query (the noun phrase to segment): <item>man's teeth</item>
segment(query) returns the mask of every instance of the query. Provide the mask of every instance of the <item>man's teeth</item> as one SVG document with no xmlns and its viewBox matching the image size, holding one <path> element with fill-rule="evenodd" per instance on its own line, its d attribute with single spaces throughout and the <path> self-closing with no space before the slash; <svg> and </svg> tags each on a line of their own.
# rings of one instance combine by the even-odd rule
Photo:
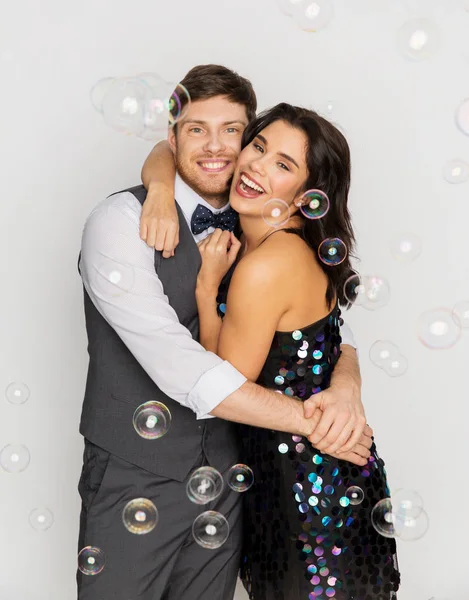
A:
<svg viewBox="0 0 469 600">
<path fill-rule="evenodd" d="M 226 166 L 227 163 L 225 162 L 205 162 L 200 164 L 206 169 L 220 169 Z"/>
<path fill-rule="evenodd" d="M 246 177 L 245 175 L 241 175 L 241 181 L 247 186 L 263 194 L 264 190 L 264 189 L 259 186 Z"/>
</svg>

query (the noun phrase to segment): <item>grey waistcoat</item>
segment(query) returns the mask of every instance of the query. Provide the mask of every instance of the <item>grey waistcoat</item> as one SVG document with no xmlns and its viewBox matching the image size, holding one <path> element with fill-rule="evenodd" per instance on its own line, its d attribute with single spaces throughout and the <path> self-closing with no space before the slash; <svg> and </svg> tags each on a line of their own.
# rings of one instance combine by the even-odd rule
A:
<svg viewBox="0 0 469 600">
<path fill-rule="evenodd" d="M 131 463 L 151 472 L 172 479 L 183 481 L 203 451 L 211 466 L 222 471 L 239 461 L 239 445 L 237 428 L 235 424 L 216 418 L 197 421 L 194 413 L 168 397 L 150 378 L 112 328 L 96 309 L 85 289 L 84 292 L 85 317 L 88 340 L 89 365 L 79 433 L 95 444 Z M 201 264 L 200 254 L 181 210 L 177 204 L 180 228 L 180 241 L 174 257 L 163 259 L 160 252 L 155 251 L 154 256 L 155 271 L 161 281 L 166 294 L 180 321 L 191 333 L 193 338 L 198 340 L 199 325 L 195 293 L 197 275 Z M 153 400 L 166 404 L 171 413 L 172 420 L 169 432 L 157 440 L 147 440 L 138 435 L 133 426 L 133 413 L 140 404 Z M 142 185 L 123 191 L 130 191 L 142 205 L 147 193 Z"/>
</svg>

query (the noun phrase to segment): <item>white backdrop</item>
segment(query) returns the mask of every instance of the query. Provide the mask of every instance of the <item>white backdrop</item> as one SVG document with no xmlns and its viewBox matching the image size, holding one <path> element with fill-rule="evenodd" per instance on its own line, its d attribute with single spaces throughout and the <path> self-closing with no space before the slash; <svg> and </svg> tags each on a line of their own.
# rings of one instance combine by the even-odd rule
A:
<svg viewBox="0 0 469 600">
<path fill-rule="evenodd" d="M 454 110 L 468 94 L 469 14 L 458 0 L 410 2 L 395 0 L 336 0 L 336 17 L 326 30 L 307 34 L 281 13 L 273 0 L 214 1 L 86 0 L 79 2 L 20 0 L 3 5 L 0 20 L 0 165 L 3 194 L 0 205 L 1 325 L 0 387 L 23 381 L 32 393 L 23 406 L 1 401 L 0 449 L 9 444 L 26 444 L 32 457 L 28 469 L 14 475 L 0 468 L 0 596 L 1 600 L 72 600 L 75 596 L 75 573 L 79 502 L 76 488 L 81 466 L 82 441 L 78 429 L 87 365 L 81 282 L 76 267 L 83 224 L 92 207 L 109 193 L 139 183 L 140 166 L 152 144 L 112 131 L 89 103 L 89 90 L 99 78 L 151 71 L 176 82 L 195 64 L 214 62 L 236 69 L 255 83 L 261 109 L 283 100 L 325 111 L 331 102 L 331 118 L 342 126 L 352 147 L 353 167 L 352 209 L 363 273 L 378 273 L 388 278 L 393 292 L 389 304 L 375 313 L 356 307 L 345 316 L 355 332 L 360 348 L 364 399 L 369 423 L 373 426 L 380 455 L 385 459 L 391 488 L 413 488 L 423 496 L 431 527 L 425 537 L 415 542 L 398 542 L 403 581 L 399 600 L 460 599 L 467 597 L 467 558 L 463 548 L 469 526 L 463 500 L 469 492 L 464 460 L 467 456 L 467 392 L 464 386 L 469 334 L 449 350 L 429 350 L 418 341 L 415 324 L 421 311 L 469 299 L 469 263 L 467 258 L 468 200 L 469 184 L 451 185 L 442 178 L 442 166 L 451 158 L 469 159 L 469 140 L 454 125 Z M 407 62 L 395 49 L 395 31 L 413 13 L 433 17 L 443 30 L 443 45 L 435 57 L 420 63 Z M 368 350 L 377 339 L 393 340 L 409 360 L 409 369 L 403 377 L 391 378 L 369 361 Z M 424 251 L 414 263 L 400 264 L 390 255 L 388 241 L 398 231 L 412 231 L 421 237 Z M 54 515 L 54 525 L 46 531 L 35 531 L 28 522 L 31 510 L 46 506 Z"/>
</svg>

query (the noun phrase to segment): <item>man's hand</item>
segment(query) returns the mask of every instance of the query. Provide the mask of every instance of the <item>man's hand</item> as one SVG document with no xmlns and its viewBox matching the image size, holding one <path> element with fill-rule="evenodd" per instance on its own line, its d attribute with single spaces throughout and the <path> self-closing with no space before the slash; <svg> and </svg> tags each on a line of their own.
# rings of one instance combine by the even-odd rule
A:
<svg viewBox="0 0 469 600">
<path fill-rule="evenodd" d="M 309 419 L 317 408 L 321 409 L 322 415 L 314 431 L 310 437 L 310 442 L 323 453 L 332 454 L 339 451 L 343 453 L 348 452 L 358 443 L 364 431 L 366 424 L 366 419 L 360 397 L 360 392 L 352 386 L 329 388 L 312 396 L 304 402 L 304 417 Z"/>
<path fill-rule="evenodd" d="M 147 197 L 143 205 L 142 210 L 140 224 L 140 236 L 142 240 L 146 241 L 147 245 L 161 251 L 164 258 L 168 258 L 174 255 L 174 251 L 179 242 L 179 221 L 174 198 L 164 191 L 164 189 L 153 186 L 148 192 Z"/>
<path fill-rule="evenodd" d="M 317 408 L 321 409 L 321 417 L 311 437 L 311 443 L 320 450 L 329 454 L 340 452 L 348 452 L 358 443 L 366 425 L 366 419 L 361 399 L 361 380 L 356 350 L 350 345 L 342 345 L 340 357 L 332 375 L 331 384 L 329 388 L 311 397 L 304 402 L 304 414 L 306 418 L 311 417 Z"/>
<path fill-rule="evenodd" d="M 364 466 L 366 465 L 371 454 L 370 451 L 373 441 L 373 430 L 367 425 L 365 425 L 363 432 L 360 436 L 357 443 L 350 449 L 346 451 L 340 452 L 325 450 L 321 450 L 321 452 L 342 460 L 347 461 L 360 466 Z M 317 429 L 317 424 L 321 421 L 323 414 L 319 408 L 316 408 L 314 414 L 310 418 L 309 423 L 310 431 L 313 432 L 306 436 L 313 446 L 319 450 L 318 446 L 313 441 L 315 437 Z"/>
</svg>

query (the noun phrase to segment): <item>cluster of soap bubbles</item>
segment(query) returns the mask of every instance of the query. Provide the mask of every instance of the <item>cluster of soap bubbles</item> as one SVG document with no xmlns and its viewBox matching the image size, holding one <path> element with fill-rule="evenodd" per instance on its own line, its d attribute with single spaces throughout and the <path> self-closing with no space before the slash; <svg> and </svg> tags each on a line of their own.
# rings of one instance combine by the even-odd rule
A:
<svg viewBox="0 0 469 600">
<path fill-rule="evenodd" d="M 371 346 L 369 354 L 371 362 L 380 368 L 390 376 L 395 377 L 403 375 L 407 371 L 408 365 L 407 359 L 405 357 L 394 343 L 386 340 L 378 340 Z"/>
<path fill-rule="evenodd" d="M 378 275 L 361 275 L 355 273 L 347 279 L 344 284 L 344 295 L 347 301 L 371 311 L 379 309 L 388 304 L 390 297 L 390 287 L 388 282 L 385 278 Z"/>
<path fill-rule="evenodd" d="M 429 524 L 428 515 L 423 508 L 423 500 L 415 490 L 399 489 L 391 497 L 380 500 L 373 508 L 371 514 L 371 521 L 374 528 L 380 535 L 390 538 L 398 538 L 404 541 L 415 541 L 423 537 L 428 530 Z M 340 500 L 340 504 L 345 507 L 349 505 L 357 506 L 361 504 L 365 497 L 364 491 L 358 486 L 351 486 Z"/>
<path fill-rule="evenodd" d="M 298 201 L 299 210 L 304 217 L 311 220 L 317 220 L 322 218 L 328 213 L 330 206 L 330 201 L 326 193 L 317 189 L 312 189 L 305 192 Z M 327 238 L 323 240 L 318 249 L 319 260 L 328 266 L 336 266 L 342 263 L 345 259 L 348 253 L 347 248 L 343 241 L 339 238 Z M 286 224 L 290 218 L 291 214 L 290 206 L 283 199 L 270 199 L 264 205 L 262 211 L 262 217 L 265 223 L 270 227 L 280 227 Z"/>
<path fill-rule="evenodd" d="M 120 132 L 150 141 L 157 141 L 166 137 L 168 128 L 176 123 L 185 113 L 190 103 L 190 96 L 186 88 L 180 83 L 176 84 L 165 81 L 155 73 L 142 73 L 134 77 L 122 77 L 118 78 L 108 77 L 101 79 L 92 88 L 90 94 L 92 105 L 103 117 L 107 125 Z"/>
<path fill-rule="evenodd" d="M 13 474 L 22 472 L 26 470 L 30 463 L 31 457 L 29 449 L 23 444 L 7 444 L 0 452 L 0 465 L 4 471 Z M 50 528 L 54 522 L 54 517 L 51 511 L 45 507 L 39 507 L 32 510 L 29 515 L 29 522 L 31 527 L 38 531 L 44 531 Z M 12 382 L 7 387 L 5 391 L 5 395 L 8 402 L 14 405 L 23 405 L 30 399 L 30 390 L 26 384 L 19 382 Z"/>
<path fill-rule="evenodd" d="M 229 524 L 226 518 L 218 511 L 208 510 L 197 516 L 192 525 L 192 533 L 195 541 L 203 548 L 214 549 L 221 547 L 229 537 Z M 223 476 L 213 467 L 205 466 L 197 469 L 191 474 L 186 487 L 188 498 L 195 504 L 204 505 L 217 499 L 222 493 L 224 486 Z M 147 498 L 137 498 L 128 502 L 122 510 L 122 521 L 126 529 L 131 533 L 137 535 L 145 535 L 153 531 L 158 524 L 159 516 L 158 510 L 153 502 Z M 100 547 L 87 546 L 80 551 L 78 557 L 78 569 L 85 575 L 93 576 L 101 573 L 105 566 L 106 560 L 104 551 Z M 231 466 L 227 474 L 227 485 L 234 491 L 239 493 L 247 491 L 252 485 L 255 478 L 252 471 L 248 466 L 241 464 Z M 144 409 L 138 408 L 135 414 L 144 415 Z M 146 434 L 141 437 L 152 440 Z M 146 407 L 150 402 L 141 406 Z"/>
<path fill-rule="evenodd" d="M 277 0 L 279 6 L 283 14 L 293 18 L 297 25 L 303 30 L 309 32 L 314 32 L 326 27 L 332 19 L 334 15 L 334 6 L 332 0 Z"/>
</svg>

